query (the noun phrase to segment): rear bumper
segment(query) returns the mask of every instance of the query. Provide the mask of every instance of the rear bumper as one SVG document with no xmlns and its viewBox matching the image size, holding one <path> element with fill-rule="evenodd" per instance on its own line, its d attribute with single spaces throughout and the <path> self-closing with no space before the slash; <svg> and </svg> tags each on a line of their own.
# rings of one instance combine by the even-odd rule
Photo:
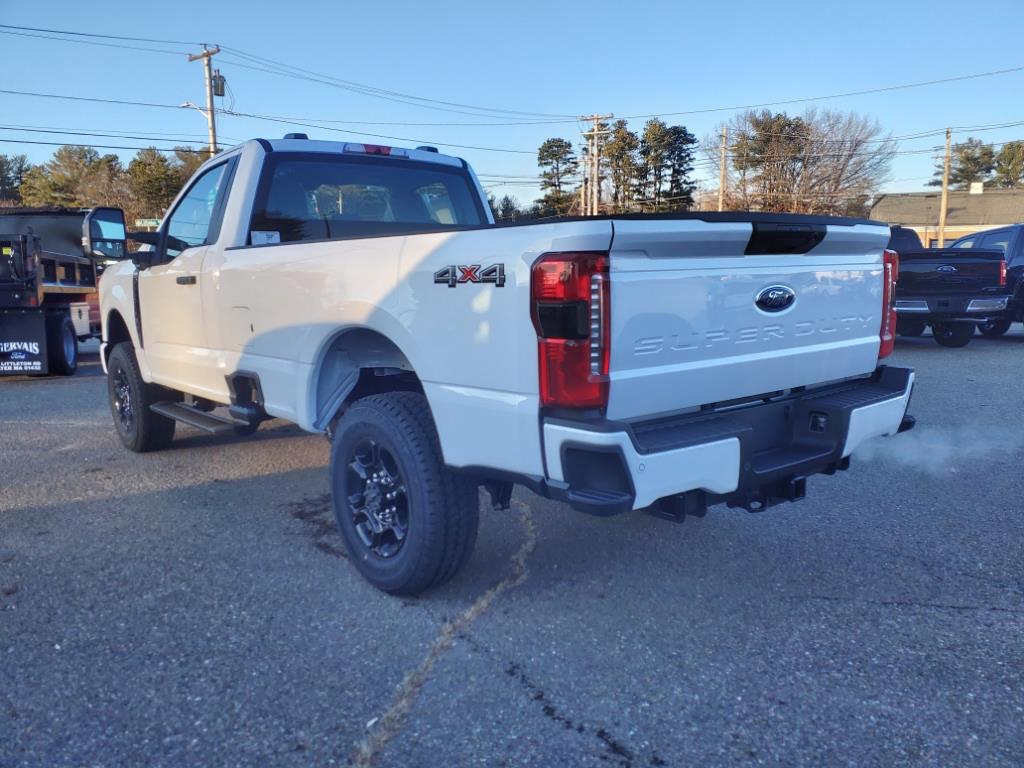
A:
<svg viewBox="0 0 1024 768">
<path fill-rule="evenodd" d="M 914 420 L 906 415 L 914 380 L 913 370 L 882 366 L 872 377 L 795 394 L 764 403 L 714 412 L 704 412 L 643 423 L 604 422 L 590 423 L 548 418 L 543 425 L 547 494 L 565 500 L 580 510 L 596 514 L 611 514 L 648 507 L 655 501 L 700 491 L 702 504 L 725 503 L 754 510 L 802 496 L 803 480 L 810 475 L 845 469 L 854 450 L 866 440 L 911 428 Z"/>
<path fill-rule="evenodd" d="M 1005 312 L 1012 296 L 1004 295 L 1003 296 L 955 297 L 897 297 L 895 308 L 899 316 L 926 319 L 932 318 L 945 320 L 954 319 L 970 319 L 980 321 L 990 315 Z"/>
</svg>

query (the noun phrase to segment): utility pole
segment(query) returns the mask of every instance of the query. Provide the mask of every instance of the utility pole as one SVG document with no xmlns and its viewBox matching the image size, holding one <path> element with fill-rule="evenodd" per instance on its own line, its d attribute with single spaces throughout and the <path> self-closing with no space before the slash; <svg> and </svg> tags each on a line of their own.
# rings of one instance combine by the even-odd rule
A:
<svg viewBox="0 0 1024 768">
<path fill-rule="evenodd" d="M 217 152 L 217 144 L 215 114 L 213 99 L 214 95 L 211 61 L 212 57 L 220 52 L 220 47 L 215 45 L 212 49 L 205 45 L 202 53 L 187 56 L 190 63 L 202 59 L 204 63 L 206 94 L 206 114 L 208 125 L 209 153 L 212 158 Z"/>
<path fill-rule="evenodd" d="M 726 125 L 722 126 L 721 136 L 719 178 L 718 203 L 718 212 L 724 211 L 724 199 L 726 180 L 727 147 L 728 137 L 728 129 Z"/>
<path fill-rule="evenodd" d="M 938 232 L 938 248 L 944 248 L 945 230 L 947 215 L 948 193 L 951 158 L 951 128 L 946 128 L 946 140 L 941 199 Z"/>
<path fill-rule="evenodd" d="M 599 211 L 600 165 L 600 145 L 599 136 L 611 134 L 606 130 L 602 131 L 598 130 L 602 123 L 613 118 L 613 114 L 600 115 L 593 114 L 586 116 L 581 116 L 579 120 L 592 122 L 592 129 L 581 134 L 588 138 L 587 160 L 585 167 L 585 175 L 584 186 L 589 178 L 589 186 L 586 192 L 581 191 L 581 199 L 584 204 L 583 215 L 597 215 Z"/>
</svg>

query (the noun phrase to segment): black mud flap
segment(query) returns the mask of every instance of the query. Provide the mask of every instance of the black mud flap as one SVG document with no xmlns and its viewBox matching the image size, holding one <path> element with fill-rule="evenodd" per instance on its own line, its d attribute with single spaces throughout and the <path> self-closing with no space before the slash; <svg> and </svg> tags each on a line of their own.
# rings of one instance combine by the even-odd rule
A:
<svg viewBox="0 0 1024 768">
<path fill-rule="evenodd" d="M 0 375 L 45 374 L 49 372 L 48 366 L 46 320 L 46 314 L 38 309 L 1 309 L 0 314 Z"/>
</svg>

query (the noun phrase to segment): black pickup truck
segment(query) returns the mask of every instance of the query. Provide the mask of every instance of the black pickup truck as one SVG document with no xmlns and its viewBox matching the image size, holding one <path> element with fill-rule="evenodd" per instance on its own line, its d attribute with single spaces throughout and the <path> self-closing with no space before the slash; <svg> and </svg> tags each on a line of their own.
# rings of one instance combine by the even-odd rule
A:
<svg viewBox="0 0 1024 768">
<path fill-rule="evenodd" d="M 897 333 L 904 336 L 920 336 L 930 324 L 935 341 L 942 346 L 961 347 L 969 343 L 978 325 L 1005 314 L 1011 294 L 1006 286 L 1007 276 L 1006 262 L 1002 250 L 960 249 L 951 248 L 933 249 L 924 248 L 914 230 L 896 226 L 891 229 L 890 249 L 899 253 L 899 275 L 896 287 Z"/>
<path fill-rule="evenodd" d="M 993 338 L 1001 336 L 1007 332 L 1013 322 L 1024 322 L 1024 224 L 1015 224 L 962 237 L 954 242 L 951 247 L 958 250 L 970 249 L 971 253 L 978 249 L 998 249 L 1004 253 L 1007 266 L 1007 292 L 1012 296 L 1005 313 L 991 315 L 986 322 L 978 324 L 978 329 L 983 335 Z"/>
</svg>

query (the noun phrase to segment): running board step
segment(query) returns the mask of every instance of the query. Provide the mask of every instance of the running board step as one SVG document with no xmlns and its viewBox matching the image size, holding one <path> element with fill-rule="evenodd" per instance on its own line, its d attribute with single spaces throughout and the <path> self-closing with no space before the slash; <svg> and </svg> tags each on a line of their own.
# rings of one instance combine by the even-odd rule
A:
<svg viewBox="0 0 1024 768">
<path fill-rule="evenodd" d="M 215 415 L 183 403 L 177 403 L 164 401 L 152 404 L 149 409 L 154 412 L 212 434 L 227 432 L 239 427 L 247 426 L 246 422 L 236 420 Z"/>
</svg>

